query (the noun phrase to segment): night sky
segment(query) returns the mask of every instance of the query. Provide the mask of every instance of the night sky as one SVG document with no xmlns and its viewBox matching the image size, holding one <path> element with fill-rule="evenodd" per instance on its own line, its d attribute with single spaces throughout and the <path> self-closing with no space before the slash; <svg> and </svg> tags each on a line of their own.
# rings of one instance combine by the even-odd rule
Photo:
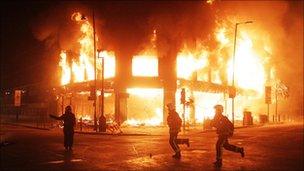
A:
<svg viewBox="0 0 304 171">
<path fill-rule="evenodd" d="M 12 88 L 18 86 L 47 82 L 48 73 L 47 72 L 51 68 L 47 68 L 48 58 L 44 57 L 45 51 L 46 50 L 44 44 L 36 39 L 32 33 L 30 24 L 37 15 L 42 11 L 56 4 L 55 3 L 43 2 L 6 2 L 1 5 L 1 88 Z"/>
<path fill-rule="evenodd" d="M 95 6 L 96 24 L 98 29 L 103 23 L 98 19 L 103 18 L 107 24 L 104 28 L 97 30 L 97 35 L 102 35 L 98 32 L 102 29 L 104 37 L 100 38 L 106 42 L 106 49 L 114 50 L 119 55 L 119 50 L 122 55 L 128 54 L 129 57 L 142 47 L 143 42 L 146 43 L 153 29 L 151 26 L 153 22 L 160 26 L 159 30 L 163 30 L 166 40 L 169 34 L 171 41 L 175 43 L 183 39 L 195 40 L 193 33 L 197 33 L 196 37 L 202 36 L 206 37 L 211 31 L 207 29 L 209 24 L 214 22 L 205 10 L 202 10 L 201 2 L 157 2 L 159 1 L 137 2 L 120 1 L 112 2 L 108 1 L 100 3 L 85 2 L 43 2 L 34 1 L 30 2 L 5 2 L 1 7 L 1 88 L 13 88 L 35 84 L 41 87 L 42 85 L 55 86 L 59 85 L 58 72 L 58 66 L 60 49 L 69 49 L 72 41 L 67 39 L 74 36 L 68 16 L 77 9 L 86 8 L 86 13 L 90 13 L 87 7 Z M 39 39 L 43 34 L 44 30 L 48 30 L 49 25 L 55 29 L 51 31 L 53 35 Z M 195 19 L 193 17 L 189 17 L 188 14 L 194 15 L 196 21 L 204 21 L 197 24 L 187 18 Z M 47 47 L 50 41 L 53 48 Z M 185 35 L 178 37 L 175 35 Z M 208 7 L 208 4 L 202 7 Z M 169 23 L 173 26 L 172 29 Z M 185 17 L 183 21 L 182 17 Z"/>
</svg>

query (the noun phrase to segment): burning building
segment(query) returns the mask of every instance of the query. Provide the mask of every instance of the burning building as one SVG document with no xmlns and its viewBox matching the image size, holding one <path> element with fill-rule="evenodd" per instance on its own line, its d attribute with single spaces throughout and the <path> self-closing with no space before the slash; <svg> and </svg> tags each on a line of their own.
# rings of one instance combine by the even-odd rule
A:
<svg viewBox="0 0 304 171">
<path fill-rule="evenodd" d="M 205 46 L 204 42 L 195 41 L 191 45 L 185 42 L 176 45 L 172 45 L 170 41 L 166 43 L 159 43 L 159 35 L 165 34 L 156 28 L 149 30 L 149 40 L 141 50 L 133 54 L 126 54 L 127 57 L 122 57 L 121 52 L 110 50 L 94 48 L 94 30 L 93 23 L 88 19 L 84 21 L 79 13 L 74 13 L 71 18 L 78 24 L 81 33 L 77 41 L 79 48 L 76 53 L 63 48 L 59 56 L 61 87 L 57 97 L 58 113 L 62 113 L 65 105 L 72 105 L 74 111 L 78 118 L 93 120 L 95 112 L 97 117 L 104 111 L 105 116 L 110 120 L 131 125 L 160 125 L 165 124 L 167 115 L 165 104 L 172 102 L 175 103 L 178 112 L 189 124 L 201 123 L 206 119 L 213 117 L 213 105 L 222 103 L 225 109 L 225 114 L 231 118 L 231 97 L 235 93 L 235 119 L 240 121 L 243 117 L 243 110 L 249 110 L 261 115 L 261 106 L 264 102 L 264 87 L 266 82 L 274 78 L 275 74 L 269 63 L 271 56 L 271 48 L 263 42 L 259 45 L 253 44 L 256 34 L 249 29 L 243 29 L 238 32 L 235 60 L 232 55 L 234 35 L 229 34 L 233 30 L 224 22 L 218 23 L 214 33 L 210 34 L 216 45 L 212 48 Z M 159 53 L 160 46 L 173 46 L 177 48 L 175 52 Z M 235 71 L 235 90 L 232 86 L 232 75 Z M 96 34 L 96 42 L 102 41 L 102 37 Z M 94 97 L 97 97 L 95 105 Z M 97 90 L 95 96 L 95 85 Z"/>
</svg>

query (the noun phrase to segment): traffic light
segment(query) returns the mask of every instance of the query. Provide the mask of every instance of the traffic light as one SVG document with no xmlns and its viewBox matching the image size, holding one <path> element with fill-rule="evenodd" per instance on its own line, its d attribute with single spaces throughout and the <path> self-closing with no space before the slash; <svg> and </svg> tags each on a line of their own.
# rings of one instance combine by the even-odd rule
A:
<svg viewBox="0 0 304 171">
<path fill-rule="evenodd" d="M 182 88 L 181 92 L 181 96 L 180 101 L 181 99 L 181 104 L 185 104 L 186 100 L 186 93 L 185 95 L 186 91 L 185 93 L 185 88 Z"/>
<path fill-rule="evenodd" d="M 92 85 L 90 88 L 90 97 L 89 95 L 88 100 L 95 100 L 96 96 L 96 92 L 94 87 Z"/>
<path fill-rule="evenodd" d="M 271 86 L 265 86 L 265 103 L 267 104 L 271 104 Z"/>
</svg>

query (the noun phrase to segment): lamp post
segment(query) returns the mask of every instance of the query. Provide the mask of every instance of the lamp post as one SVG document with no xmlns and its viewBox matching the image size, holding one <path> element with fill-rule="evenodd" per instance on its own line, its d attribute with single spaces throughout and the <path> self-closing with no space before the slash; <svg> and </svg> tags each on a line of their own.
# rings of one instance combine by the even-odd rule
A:
<svg viewBox="0 0 304 171">
<path fill-rule="evenodd" d="M 101 116 L 104 116 L 104 70 L 105 72 L 104 68 L 105 64 L 104 66 L 105 60 L 103 56 L 100 56 L 101 49 L 100 51 L 100 49 L 96 50 L 98 51 L 98 58 L 101 58 L 102 60 L 102 71 L 101 69 L 102 73 L 101 72 L 102 77 L 101 92 L 101 108 L 102 106 L 101 112 Z"/>
<path fill-rule="evenodd" d="M 235 61 L 236 45 L 237 31 L 238 25 L 245 24 L 249 24 L 254 22 L 252 21 L 247 21 L 245 22 L 236 23 L 235 25 L 235 29 L 234 44 L 233 59 L 233 66 L 232 81 L 232 87 L 234 90 L 235 86 Z M 232 122 L 234 126 L 234 102 L 235 94 L 232 98 Z"/>
<path fill-rule="evenodd" d="M 95 36 L 96 38 L 95 23 L 95 19 L 94 8 L 92 12 L 93 26 L 93 31 L 94 47 L 93 53 L 94 57 L 94 128 L 97 133 L 97 106 L 96 101 L 97 103 L 97 96 L 96 98 L 97 94 L 96 92 L 97 86 L 97 80 L 96 75 L 97 77 L 96 70 L 96 40 Z"/>
</svg>

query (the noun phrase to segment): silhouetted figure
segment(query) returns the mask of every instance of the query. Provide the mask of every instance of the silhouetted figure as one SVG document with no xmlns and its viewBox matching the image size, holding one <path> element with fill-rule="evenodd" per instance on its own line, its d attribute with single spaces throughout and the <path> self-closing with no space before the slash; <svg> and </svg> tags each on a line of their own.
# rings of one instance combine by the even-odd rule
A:
<svg viewBox="0 0 304 171">
<path fill-rule="evenodd" d="M 102 114 L 99 118 L 99 132 L 106 132 L 106 128 L 107 126 L 106 121 L 106 117 L 103 115 Z"/>
<path fill-rule="evenodd" d="M 76 123 L 75 115 L 72 113 L 72 109 L 71 106 L 67 106 L 65 109 L 65 113 L 59 117 L 51 115 L 50 115 L 51 117 L 56 119 L 57 120 L 63 120 L 64 122 L 64 126 L 63 130 L 64 134 L 64 146 L 66 150 L 72 150 L 73 142 L 74 131 L 74 127 Z"/>
<path fill-rule="evenodd" d="M 217 129 L 216 132 L 218 135 L 218 139 L 216 145 L 216 162 L 214 162 L 215 167 L 221 167 L 222 165 L 222 147 L 223 147 L 227 150 L 232 151 L 238 153 L 240 153 L 243 158 L 244 156 L 244 148 L 238 147 L 234 145 L 229 144 L 228 139 L 228 138 L 232 137 L 234 129 L 234 127 L 227 117 L 222 114 L 223 110 L 223 106 L 221 105 L 216 105 L 214 106 L 215 110 L 215 114 L 214 118 L 211 123 L 211 125 Z"/>
<path fill-rule="evenodd" d="M 179 144 L 187 144 L 189 147 L 189 139 L 177 139 L 178 133 L 182 130 L 180 129 L 181 127 L 182 121 L 178 114 L 175 110 L 174 105 L 171 103 L 167 104 L 167 105 L 169 112 L 169 114 L 167 118 L 167 122 L 169 127 L 169 132 L 170 136 L 169 143 L 172 148 L 175 152 L 175 153 L 172 157 L 179 159 L 181 156 L 180 149 L 178 145 Z"/>
</svg>

